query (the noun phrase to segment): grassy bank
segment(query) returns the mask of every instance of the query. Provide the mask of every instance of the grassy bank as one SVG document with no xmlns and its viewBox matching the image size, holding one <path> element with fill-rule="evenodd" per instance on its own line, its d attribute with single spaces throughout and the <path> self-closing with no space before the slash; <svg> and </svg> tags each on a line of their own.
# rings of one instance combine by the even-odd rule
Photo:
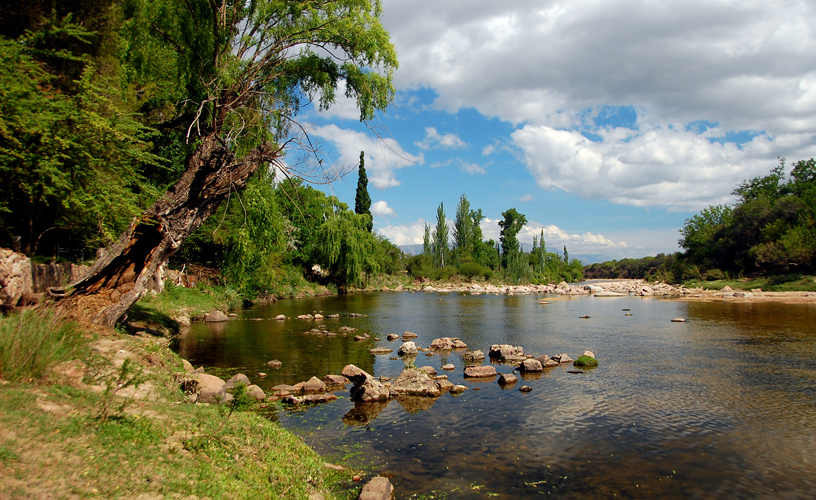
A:
<svg viewBox="0 0 816 500">
<path fill-rule="evenodd" d="M 327 498 L 355 498 L 349 471 L 336 471 L 325 467 L 322 459 L 295 436 L 257 412 L 247 411 L 230 413 L 225 407 L 186 404 L 174 376 L 183 371 L 181 360 L 167 348 L 167 340 L 71 326 L 47 340 L 32 342 L 6 342 L 10 336 L 26 337 L 30 331 L 60 329 L 66 326 L 46 316 L 30 314 L 22 323 L 19 316 L 0 318 L 0 360 L 4 363 L 0 367 L 0 498 L 135 498 L 139 496 L 177 498 L 307 498 L 315 491 Z M 55 352 L 44 369 L 25 364 L 15 367 L 14 382 L 8 374 L 9 345 L 16 345 L 13 355 L 35 359 L 30 348 Z M 47 346 L 65 341 L 65 331 L 71 331 L 72 349 L 51 349 Z"/>
<path fill-rule="evenodd" d="M 816 277 L 799 274 L 767 276 L 726 280 L 706 281 L 692 281 L 684 284 L 686 287 L 693 288 L 700 287 L 706 289 L 720 290 L 726 286 L 736 290 L 744 290 L 749 291 L 753 289 L 761 289 L 764 291 L 783 292 L 804 291 L 816 291 Z"/>
</svg>

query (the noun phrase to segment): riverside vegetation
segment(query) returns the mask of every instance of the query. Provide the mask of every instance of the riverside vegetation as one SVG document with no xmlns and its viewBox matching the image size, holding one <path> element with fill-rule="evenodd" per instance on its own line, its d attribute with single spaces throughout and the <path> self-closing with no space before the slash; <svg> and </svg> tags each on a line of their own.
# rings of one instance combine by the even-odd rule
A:
<svg viewBox="0 0 816 500">
<path fill-rule="evenodd" d="M 257 413 L 240 411 L 240 397 L 232 407 L 182 404 L 184 398 L 173 375 L 184 371 L 181 359 L 168 348 L 168 340 L 149 336 L 137 336 L 60 321 L 47 311 L 25 311 L 0 319 L 0 497 L 9 498 L 114 498 L 143 494 L 173 498 L 307 498 L 319 492 L 325 498 L 353 498 L 357 492 L 350 471 L 327 468 L 322 459 L 296 437 Z"/>
</svg>

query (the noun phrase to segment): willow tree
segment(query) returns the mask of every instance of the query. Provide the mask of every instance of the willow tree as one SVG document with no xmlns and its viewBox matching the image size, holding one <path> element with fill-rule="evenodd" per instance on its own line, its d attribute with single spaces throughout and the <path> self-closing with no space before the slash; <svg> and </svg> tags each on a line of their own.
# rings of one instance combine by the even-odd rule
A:
<svg viewBox="0 0 816 500">
<path fill-rule="evenodd" d="M 361 120 L 371 119 L 376 110 L 384 110 L 393 98 L 392 70 L 397 66 L 396 53 L 380 20 L 382 3 L 378 0 L 313 0 L 301 1 L 257 0 L 123 0 L 125 21 L 134 58 L 134 68 L 168 68 L 168 58 L 172 58 L 182 97 L 160 110 L 185 127 L 188 142 L 195 146 L 186 158 L 185 171 L 158 201 L 134 219 L 115 244 L 111 245 L 84 276 L 68 286 L 61 301 L 69 310 L 106 325 L 114 325 L 145 292 L 158 269 L 224 200 L 243 189 L 251 176 L 259 169 L 273 166 L 290 175 L 282 159 L 286 147 L 300 142 L 289 131 L 304 130 L 295 119 L 298 109 L 311 100 L 322 110 L 334 103 L 338 88 L 344 88 L 346 96 L 357 101 Z"/>
</svg>

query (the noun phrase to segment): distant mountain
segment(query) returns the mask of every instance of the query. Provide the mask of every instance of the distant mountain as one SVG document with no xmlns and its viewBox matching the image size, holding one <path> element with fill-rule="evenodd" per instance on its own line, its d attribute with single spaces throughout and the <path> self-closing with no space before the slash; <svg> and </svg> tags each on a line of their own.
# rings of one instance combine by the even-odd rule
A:
<svg viewBox="0 0 816 500">
<path fill-rule="evenodd" d="M 583 265 L 587 265 L 615 260 L 617 260 L 609 255 L 599 254 L 581 254 L 573 256 L 582 262 Z"/>
<path fill-rule="evenodd" d="M 417 255 L 422 254 L 423 250 L 423 244 L 414 244 L 412 245 L 399 245 L 398 247 L 404 252 L 409 255 Z"/>
</svg>

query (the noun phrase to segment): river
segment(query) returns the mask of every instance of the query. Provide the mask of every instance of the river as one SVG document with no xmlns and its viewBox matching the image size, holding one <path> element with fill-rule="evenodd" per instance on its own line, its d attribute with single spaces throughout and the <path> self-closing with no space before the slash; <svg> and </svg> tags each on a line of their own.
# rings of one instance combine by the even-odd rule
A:
<svg viewBox="0 0 816 500">
<path fill-rule="evenodd" d="M 264 389 L 338 373 L 350 362 L 377 376 L 397 377 L 405 363 L 395 357 L 400 341 L 386 341 L 387 333 L 415 332 L 418 346 L 428 346 L 435 337 L 460 337 L 470 348 L 487 352 L 491 344 L 513 344 L 536 356 L 566 353 L 575 358 L 588 349 L 595 353 L 600 366 L 585 373 L 570 373 L 572 366 L 557 367 L 504 388 L 491 381 L 464 380 L 461 352 L 426 356 L 421 352 L 414 364 L 432 366 L 454 383 L 470 387 L 462 395 L 375 405 L 357 405 L 349 400 L 347 387 L 336 401 L 299 410 L 273 410 L 268 414 L 333 462 L 391 478 L 399 498 L 537 498 L 543 494 L 557 497 L 610 498 L 812 498 L 816 493 L 816 304 L 689 302 L 633 297 L 578 297 L 441 294 L 403 292 L 349 295 L 284 301 L 241 311 L 238 320 L 225 324 L 195 324 L 179 341 L 178 352 L 195 365 L 226 377 L 242 371 Z M 340 319 L 272 321 L 280 313 L 290 318 L 313 312 L 342 315 Z M 339 334 L 341 325 L 358 329 L 353 334 L 330 336 L 308 333 L 319 324 Z M 394 354 L 374 356 L 368 352 L 374 346 L 391 347 Z M 354 341 L 352 335 L 369 332 L 371 341 Z M 279 371 L 265 366 L 273 358 L 283 362 Z M 511 373 L 513 366 L 496 365 L 498 372 Z M 451 362 L 457 369 L 446 373 L 439 368 Z M 518 390 L 522 384 L 533 388 L 528 394 Z M 678 316 L 688 320 L 683 323 L 670 322 Z"/>
</svg>

